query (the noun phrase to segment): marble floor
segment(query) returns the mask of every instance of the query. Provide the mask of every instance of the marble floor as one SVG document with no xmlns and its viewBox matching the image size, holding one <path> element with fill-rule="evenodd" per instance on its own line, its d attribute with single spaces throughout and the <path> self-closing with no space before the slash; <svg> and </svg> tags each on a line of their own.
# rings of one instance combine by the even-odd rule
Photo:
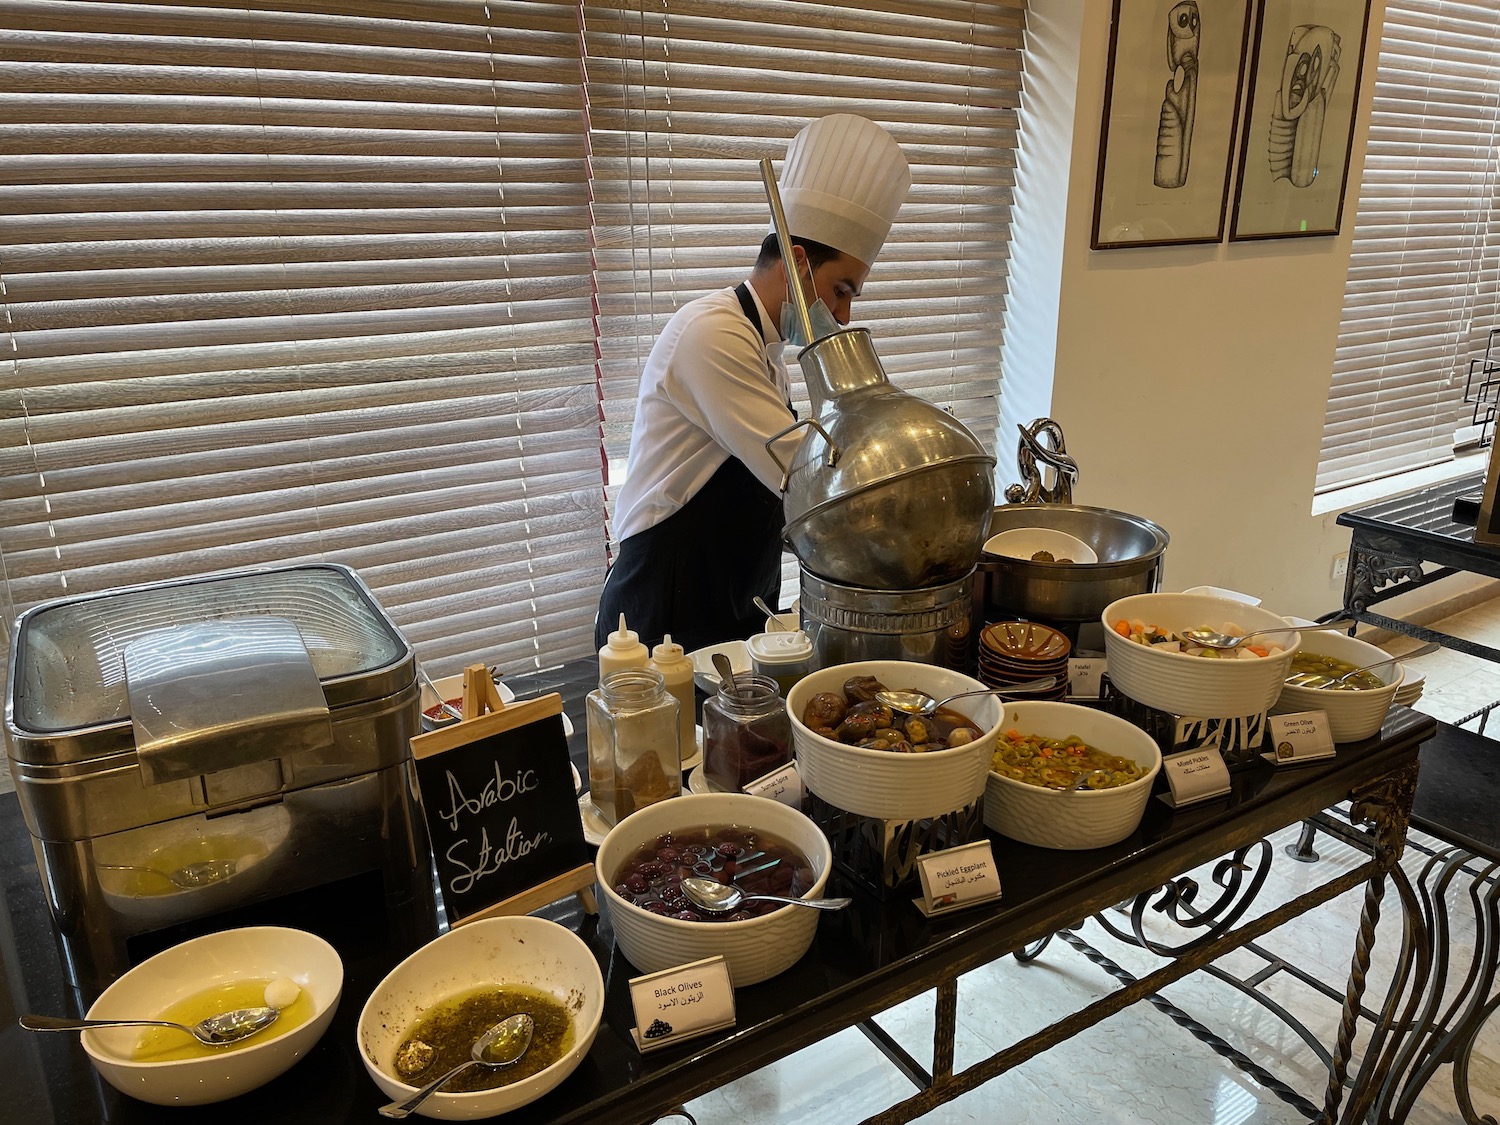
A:
<svg viewBox="0 0 1500 1125">
<path fill-rule="evenodd" d="M 1150 1005 L 1140 1004 L 919 1119 L 925 1125 L 1005 1122 L 1009 1125 L 1290 1125 L 1307 1117 L 1230 1064 Z M 700 1125 L 780 1125 L 858 1121 L 910 1096 L 915 1090 L 857 1030 L 846 1031 L 696 1100 L 686 1107 Z M 960 978 L 955 1069 L 960 1070 L 1113 990 L 1114 982 L 1084 956 L 1056 940 L 1029 966 L 1008 957 Z M 1315 1054 L 1282 1021 L 1226 983 L 1200 973 L 1168 986 L 1162 994 L 1316 1105 L 1323 1104 L 1327 1074 Z M 1259 945 L 1324 981 L 1345 981 L 1363 893 L 1355 890 L 1264 938 Z M 1426 679 L 1418 709 L 1451 723 L 1500 697 L 1500 667 L 1444 650 L 1416 660 Z M 1320 836 L 1318 865 L 1277 862 L 1257 904 L 1258 913 L 1359 862 L 1353 851 Z M 1340 1004 L 1286 973 L 1277 973 L 1262 988 L 1329 1044 L 1335 1040 Z M 1479 1112 L 1500 1116 L 1500 1020 L 1497 1015 L 1482 1033 L 1471 1063 L 1471 1095 Z M 931 1064 L 932 993 L 886 1011 L 878 1020 L 923 1065 Z M 1393 896 L 1387 896 L 1368 982 L 1367 1005 L 1383 995 L 1402 936 Z M 1407 1120 L 1412 1125 L 1457 1125 L 1462 1119 L 1453 1096 L 1451 1068 L 1445 1065 L 1428 1085 Z M 1443 630 L 1500 645 L 1499 598 L 1436 625 Z M 1163 962 L 1142 951 L 1121 946 L 1091 920 L 1080 932 L 1090 943 L 1139 976 Z M 1453 957 L 1463 966 L 1473 945 L 1473 921 L 1465 903 L 1454 905 Z M 1256 954 L 1240 949 L 1219 964 L 1245 977 L 1266 965 Z M 1427 857 L 1410 847 L 1403 863 L 1413 875 Z M 1354 1047 L 1357 1061 L 1371 1030 L 1366 1022 Z M 1297 839 L 1290 829 L 1272 841 L 1278 850 Z M 1499 711 L 1486 733 L 1500 740 Z M 1402 638 L 1389 643 L 1393 653 L 1411 646 Z M 1432 843 L 1415 832 L 1414 844 Z"/>
</svg>

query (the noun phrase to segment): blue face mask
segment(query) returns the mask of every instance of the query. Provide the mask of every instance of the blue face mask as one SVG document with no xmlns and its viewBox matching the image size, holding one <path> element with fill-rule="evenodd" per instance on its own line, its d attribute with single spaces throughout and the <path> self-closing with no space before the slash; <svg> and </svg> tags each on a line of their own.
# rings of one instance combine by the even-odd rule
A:
<svg viewBox="0 0 1500 1125">
<path fill-rule="evenodd" d="M 802 348 L 812 341 L 803 340 L 801 324 L 796 314 L 794 303 L 791 299 L 785 299 L 781 306 L 779 327 L 782 338 L 795 347 Z M 814 340 L 820 339 L 838 330 L 839 326 L 833 315 L 820 297 L 809 308 L 809 317 L 812 327 Z"/>
</svg>

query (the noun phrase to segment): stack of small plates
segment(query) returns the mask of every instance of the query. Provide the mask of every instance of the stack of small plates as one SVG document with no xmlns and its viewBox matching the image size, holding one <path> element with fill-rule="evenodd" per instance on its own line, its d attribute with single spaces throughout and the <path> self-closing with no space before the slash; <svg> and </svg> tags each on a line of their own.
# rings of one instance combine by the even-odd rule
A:
<svg viewBox="0 0 1500 1125">
<path fill-rule="evenodd" d="M 1068 687 L 1068 660 L 1072 645 L 1064 633 L 1043 624 L 1025 621 L 991 623 L 980 634 L 978 677 L 986 686 L 998 688 L 1047 676 L 1054 676 L 1058 683 L 1048 692 L 1028 694 L 1027 699 L 1060 700 L 1066 698 Z"/>
<path fill-rule="evenodd" d="M 1403 665 L 1404 675 L 1402 684 L 1394 694 L 1393 703 L 1408 707 L 1413 706 L 1423 693 L 1425 678 L 1423 673 L 1411 665 Z"/>
</svg>

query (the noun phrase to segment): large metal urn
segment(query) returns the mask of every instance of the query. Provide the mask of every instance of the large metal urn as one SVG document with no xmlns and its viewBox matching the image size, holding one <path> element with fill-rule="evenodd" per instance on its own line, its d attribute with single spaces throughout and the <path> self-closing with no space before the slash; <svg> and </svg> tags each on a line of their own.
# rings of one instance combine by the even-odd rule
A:
<svg viewBox="0 0 1500 1125">
<path fill-rule="evenodd" d="M 808 571 L 838 584 L 884 591 L 931 588 L 969 575 L 978 561 L 994 499 L 994 459 L 963 424 L 935 404 L 891 386 L 866 329 L 845 329 L 816 340 L 798 354 L 815 416 L 788 429 L 808 428 L 790 465 L 783 465 L 784 540 Z M 761 163 L 784 261 L 794 260 L 769 160 Z M 813 336 L 806 301 L 798 284 L 788 287 L 808 339 Z"/>
</svg>

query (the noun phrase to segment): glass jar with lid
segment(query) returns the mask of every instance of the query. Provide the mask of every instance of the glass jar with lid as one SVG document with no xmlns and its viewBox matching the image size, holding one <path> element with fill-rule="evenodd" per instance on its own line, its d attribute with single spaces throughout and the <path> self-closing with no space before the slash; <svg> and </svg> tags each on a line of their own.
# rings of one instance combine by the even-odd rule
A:
<svg viewBox="0 0 1500 1125">
<path fill-rule="evenodd" d="M 681 793 L 681 779 L 678 701 L 666 690 L 662 674 L 650 668 L 633 668 L 609 673 L 587 699 L 587 720 L 590 790 L 595 805 L 607 823 L 614 824 L 638 809 Z"/>
<path fill-rule="evenodd" d="M 784 699 L 793 685 L 813 670 L 813 646 L 808 634 L 800 630 L 759 633 L 752 636 L 746 642 L 751 658 L 753 672 L 774 680 Z"/>
<path fill-rule="evenodd" d="M 792 758 L 791 724 L 785 705 L 774 680 L 762 675 L 741 673 L 733 676 L 733 683 L 721 683 L 718 693 L 706 700 L 703 707 L 704 753 L 704 775 L 710 786 L 723 791 L 737 792 L 746 784 L 790 762 Z"/>
</svg>

